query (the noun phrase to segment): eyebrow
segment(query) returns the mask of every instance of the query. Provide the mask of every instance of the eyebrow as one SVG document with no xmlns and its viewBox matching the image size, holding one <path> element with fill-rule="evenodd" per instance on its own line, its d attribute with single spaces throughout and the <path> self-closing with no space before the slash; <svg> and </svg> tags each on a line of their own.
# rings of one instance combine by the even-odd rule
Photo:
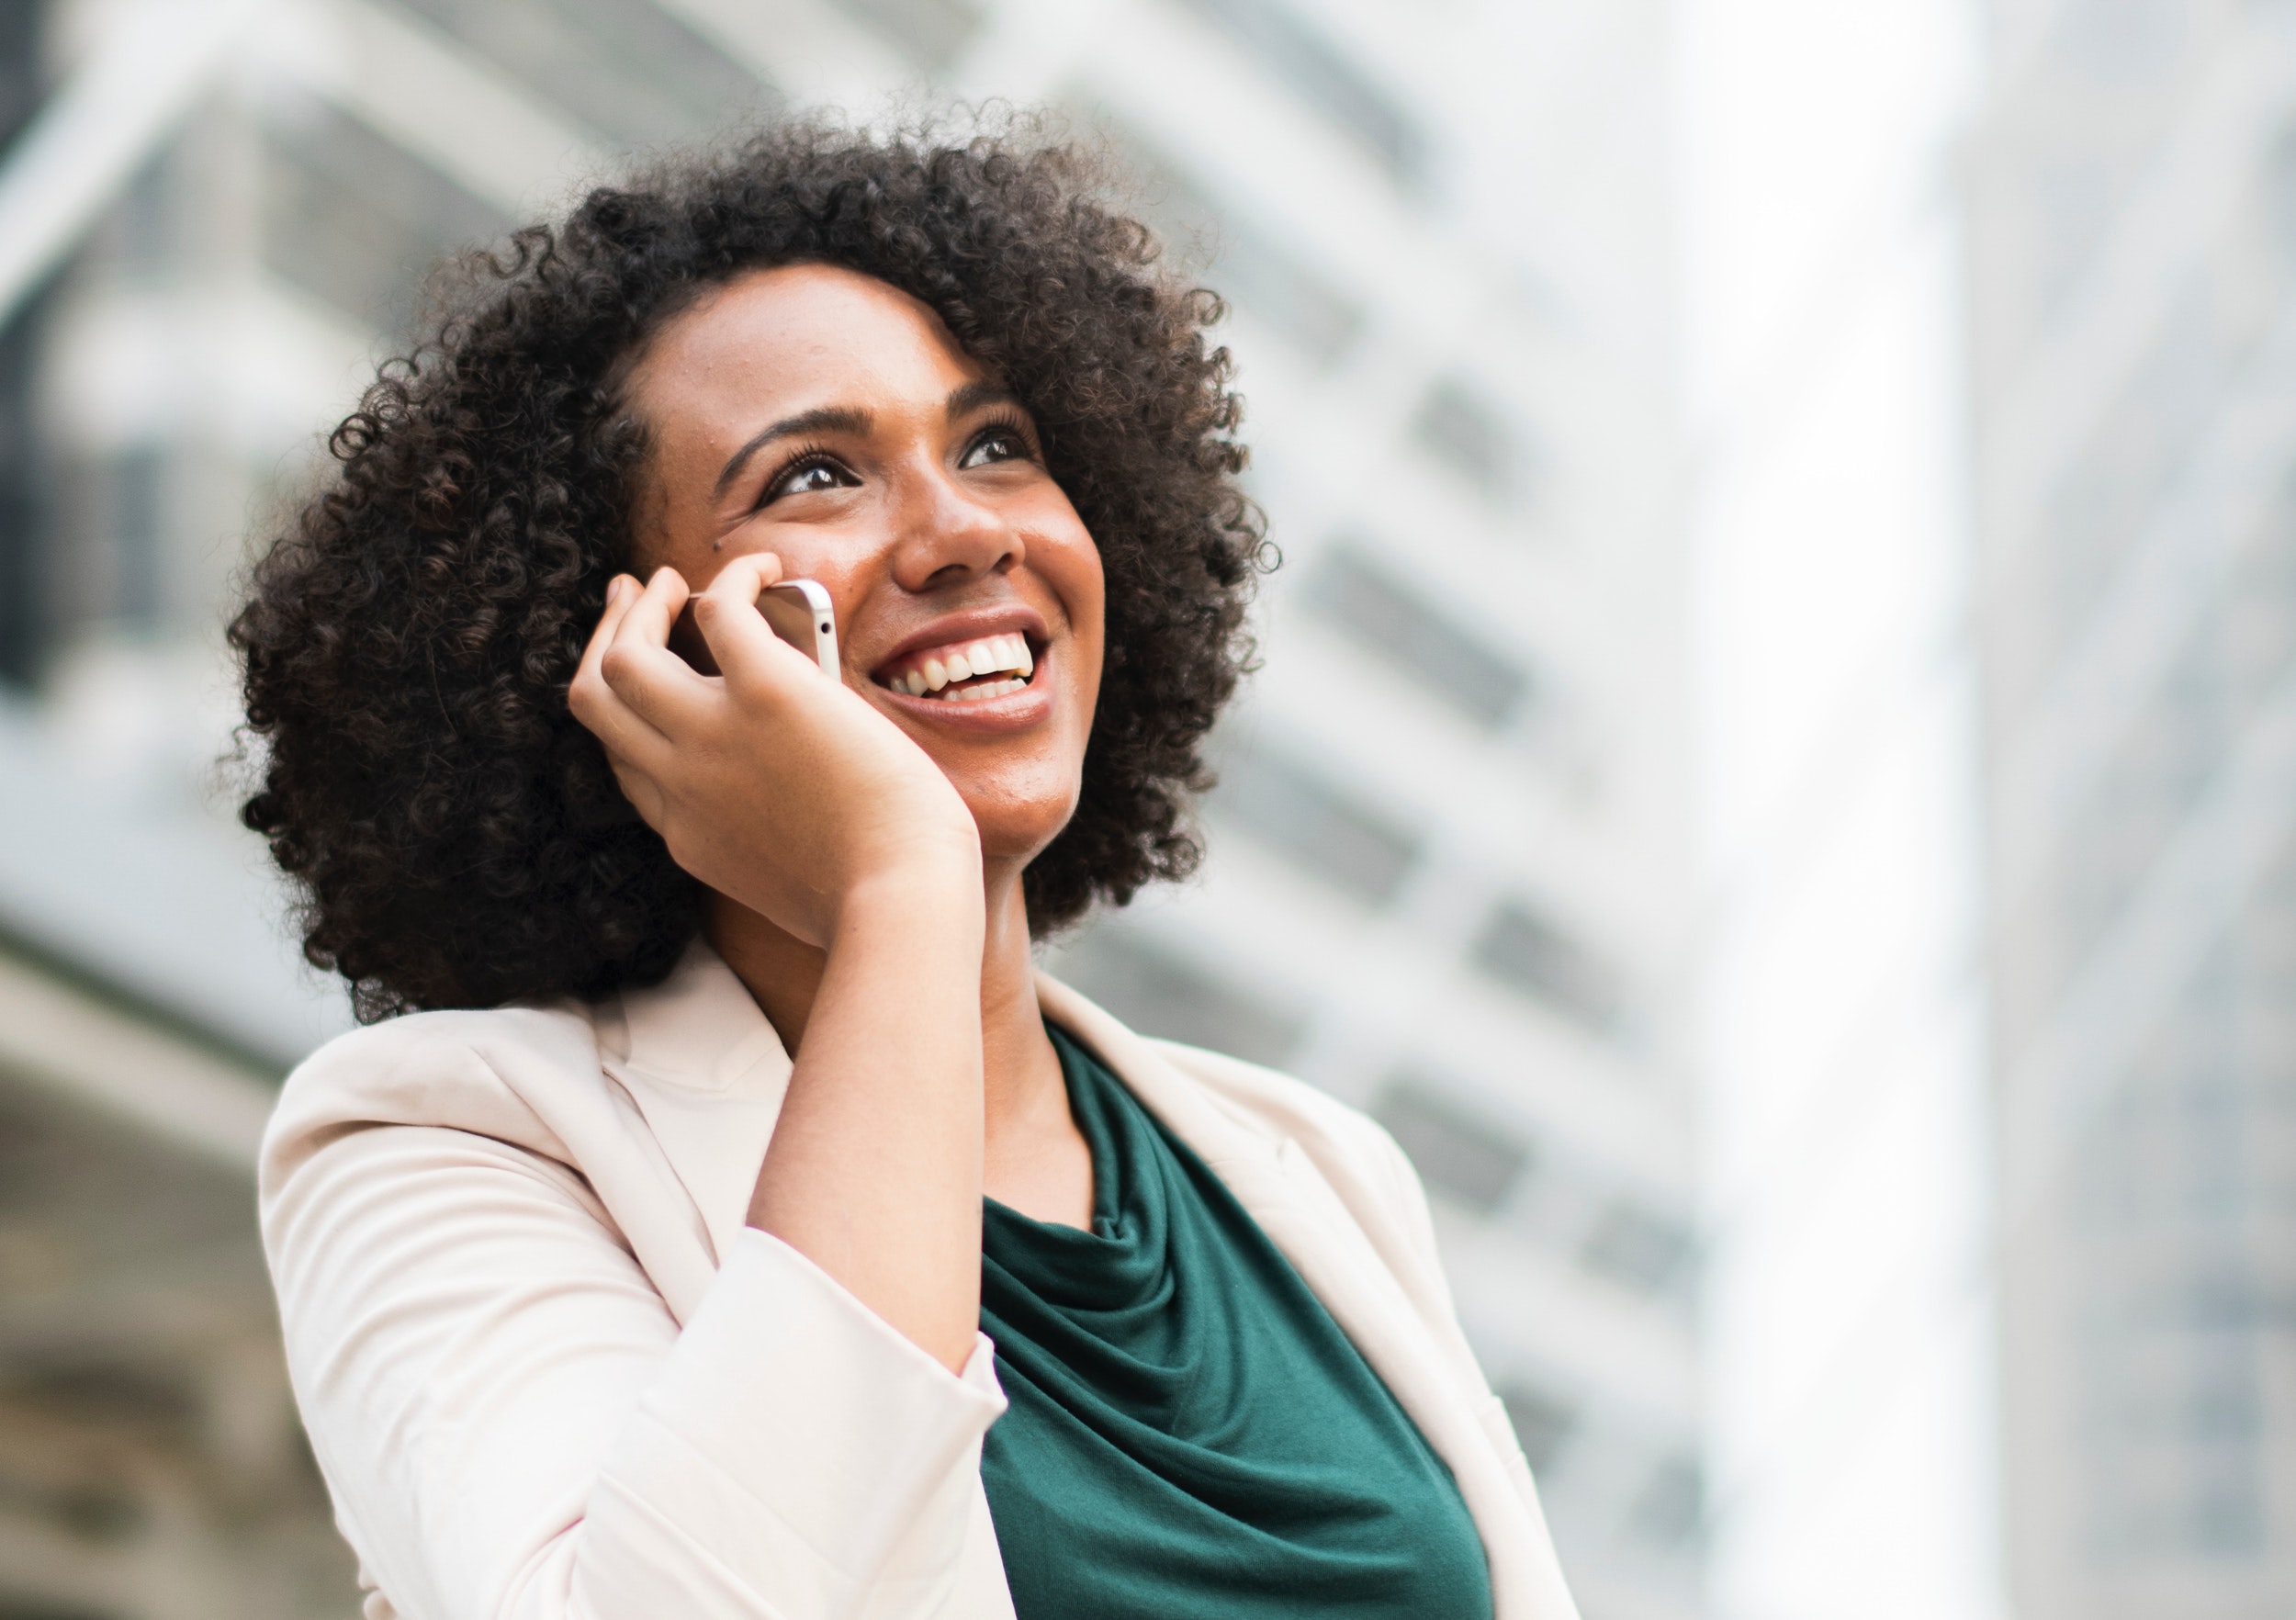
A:
<svg viewBox="0 0 2296 1620">
<path fill-rule="evenodd" d="M 951 392 L 945 404 L 945 419 L 951 422 L 987 407 L 999 405 L 1019 406 L 1022 403 L 1018 394 L 1001 384 L 981 380 L 964 383 Z"/>
<path fill-rule="evenodd" d="M 737 450 L 719 472 L 713 497 L 720 498 L 757 451 L 778 438 L 829 433 L 866 434 L 874 420 L 867 411 L 850 407 L 824 407 L 788 416 L 765 427 Z"/>
</svg>

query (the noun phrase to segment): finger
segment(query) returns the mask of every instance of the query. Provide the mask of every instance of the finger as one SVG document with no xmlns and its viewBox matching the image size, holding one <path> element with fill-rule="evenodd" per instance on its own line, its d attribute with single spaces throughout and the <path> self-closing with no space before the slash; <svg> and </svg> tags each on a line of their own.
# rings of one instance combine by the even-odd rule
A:
<svg viewBox="0 0 2296 1620">
<path fill-rule="evenodd" d="M 647 768 L 662 768 L 675 753 L 668 737 L 620 697 L 602 674 L 578 677 L 569 689 L 569 708 L 579 722 L 599 738 L 610 761 L 620 771 L 619 761 Z"/>
<path fill-rule="evenodd" d="M 618 699 L 645 722 L 667 737 L 692 724 L 713 687 L 668 646 L 670 629 L 691 592 L 675 568 L 661 568 L 635 596 L 600 659 L 601 675 Z"/>
<path fill-rule="evenodd" d="M 753 603 L 765 589 L 781 581 L 785 570 L 777 553 L 760 551 L 742 554 L 729 560 L 702 594 L 720 596 Z"/>
<path fill-rule="evenodd" d="M 692 592 L 682 576 L 673 567 L 658 567 L 632 601 L 616 631 L 616 643 L 635 637 L 647 645 L 666 648 L 670 629 Z"/>
<path fill-rule="evenodd" d="M 654 777 L 612 748 L 605 749 L 610 767 L 622 792 L 644 821 L 658 833 L 662 831 L 668 796 Z"/>
<path fill-rule="evenodd" d="M 637 581 L 627 575 L 617 575 L 609 584 L 606 605 L 569 685 L 568 704 L 576 718 L 607 745 L 610 754 L 617 750 L 626 754 L 642 744 L 641 733 L 654 732 L 614 691 L 604 671 L 604 662 L 619 631 L 642 592 Z"/>
<path fill-rule="evenodd" d="M 780 641 L 755 605 L 767 588 L 780 581 L 783 571 L 779 557 L 771 553 L 754 553 L 734 559 L 694 601 L 694 619 L 721 669 L 731 679 L 774 672 L 768 679 L 789 679 L 801 668 L 818 672 L 802 655 Z"/>
<path fill-rule="evenodd" d="M 647 626 L 641 622 L 633 628 L 633 615 L 647 608 L 647 591 L 631 578 L 615 583 L 610 623 L 602 623 L 569 690 L 569 705 L 580 721 L 600 737 L 610 750 L 647 768 L 659 768 L 670 746 L 662 724 L 669 712 L 664 704 L 646 701 L 658 687 L 666 672 L 643 669 L 646 659 L 669 656 L 648 646 Z M 654 594 L 675 593 L 672 581 L 660 579 L 658 573 Z M 681 660 L 670 658 L 690 679 Z"/>
<path fill-rule="evenodd" d="M 713 677 L 723 673 L 699 625 L 695 609 L 708 591 L 690 597 L 672 626 L 670 647 L 701 672 Z M 726 594 L 760 593 L 781 574 L 780 561 L 771 554 L 746 554 L 723 569 L 709 589 Z"/>
<path fill-rule="evenodd" d="M 616 574 L 609 582 L 603 609 L 578 667 L 578 675 L 595 672 L 598 658 L 611 643 L 634 600 L 638 588 L 636 581 L 628 574 Z"/>
</svg>

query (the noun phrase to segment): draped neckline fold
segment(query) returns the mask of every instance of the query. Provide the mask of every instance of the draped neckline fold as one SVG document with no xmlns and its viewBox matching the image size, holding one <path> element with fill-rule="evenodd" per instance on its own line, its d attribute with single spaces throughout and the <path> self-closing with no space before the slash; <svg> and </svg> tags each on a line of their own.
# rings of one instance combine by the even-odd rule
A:
<svg viewBox="0 0 2296 1620">
<path fill-rule="evenodd" d="M 1312 1292 L 1221 1181 L 1086 1049 L 1053 1028 L 1073 1114 L 1091 1151 L 1095 1184 L 1090 1231 L 1036 1221 L 990 1199 L 985 1207 L 982 1319 L 1010 1406 L 987 1434 L 981 1468 L 1019 1620 L 1088 1614 L 1112 1620 L 1239 1620 L 1302 1614 L 1483 1620 L 1492 1613 L 1489 1576 L 1477 1531 L 1448 1470 Z"/>
</svg>

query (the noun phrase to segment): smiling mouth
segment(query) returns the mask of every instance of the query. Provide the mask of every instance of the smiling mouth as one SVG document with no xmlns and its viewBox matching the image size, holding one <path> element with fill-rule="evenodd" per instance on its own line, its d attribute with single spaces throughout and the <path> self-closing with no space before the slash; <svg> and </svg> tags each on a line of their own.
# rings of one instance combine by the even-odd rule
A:
<svg viewBox="0 0 2296 1620">
<path fill-rule="evenodd" d="M 956 703 L 985 701 L 1017 692 L 1030 684 L 1036 668 L 1035 654 L 1025 636 L 1008 633 L 917 650 L 876 671 L 872 678 L 878 685 L 910 696 Z"/>
</svg>

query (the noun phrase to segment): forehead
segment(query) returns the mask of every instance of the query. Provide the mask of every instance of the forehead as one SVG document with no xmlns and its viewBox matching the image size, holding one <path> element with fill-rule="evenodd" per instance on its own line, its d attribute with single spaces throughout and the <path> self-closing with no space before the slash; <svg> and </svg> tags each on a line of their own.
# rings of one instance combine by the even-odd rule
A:
<svg viewBox="0 0 2296 1620">
<path fill-rule="evenodd" d="M 730 432 L 761 411 L 778 415 L 825 405 L 887 409 L 911 399 L 938 406 L 953 388 L 984 376 L 983 368 L 957 345 L 935 313 L 921 301 L 873 277 L 835 266 L 804 264 L 749 273 L 715 290 L 669 321 L 649 344 L 631 377 L 632 399 L 658 429 L 720 422 Z"/>
</svg>

